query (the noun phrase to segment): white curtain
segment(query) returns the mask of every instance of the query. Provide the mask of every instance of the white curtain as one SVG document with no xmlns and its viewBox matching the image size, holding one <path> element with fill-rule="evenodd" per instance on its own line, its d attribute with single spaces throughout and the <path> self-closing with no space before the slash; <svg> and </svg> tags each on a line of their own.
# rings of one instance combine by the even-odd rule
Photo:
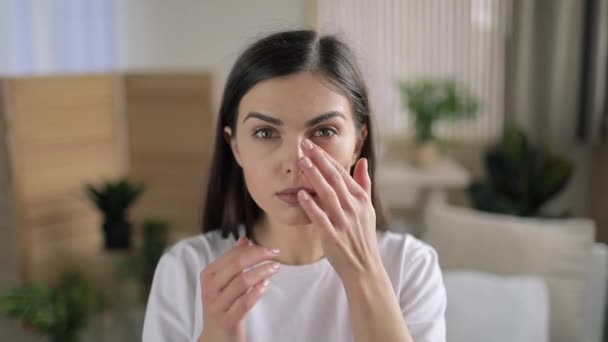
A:
<svg viewBox="0 0 608 342">
<path fill-rule="evenodd" d="M 582 142 L 577 139 L 577 132 L 581 110 L 581 101 L 587 101 L 587 125 L 588 133 L 586 141 L 592 141 L 598 138 L 604 100 L 606 76 L 606 46 L 608 42 L 608 1 L 600 0 L 596 1 L 596 25 L 597 35 L 587 48 L 592 56 L 592 65 L 588 66 L 591 73 L 587 86 L 582 84 L 584 79 L 582 74 L 583 58 L 583 35 L 587 18 L 585 18 L 585 1 L 556 0 L 548 1 L 514 0 L 513 34 L 507 49 L 506 112 L 524 126 L 534 136 L 558 150 L 570 151 L 578 145 L 582 147 Z M 585 86 L 589 93 L 581 96 L 581 88 Z"/>
<path fill-rule="evenodd" d="M 605 83 L 606 71 L 606 61 L 601 62 L 601 55 L 605 59 L 606 24 L 608 7 L 605 0 L 598 0 L 599 7 L 591 14 L 596 16 L 598 25 L 603 28 L 597 37 L 602 37 L 591 43 L 586 52 L 597 55 L 589 70 L 593 70 L 587 84 L 583 84 L 583 57 L 585 24 L 589 22 L 585 15 L 586 1 L 556 0 L 513 0 L 513 18 L 512 33 L 507 46 L 505 100 L 507 119 L 516 119 L 528 132 L 530 137 L 549 146 L 553 152 L 565 156 L 575 163 L 575 172 L 566 189 L 551 204 L 552 208 L 571 211 L 575 215 L 588 216 L 589 193 L 595 191 L 594 181 L 604 181 L 590 178 L 590 167 L 594 158 L 591 147 L 593 140 L 599 136 L 601 113 L 603 88 L 596 88 Z M 587 140 L 581 141 L 577 136 L 582 101 L 588 101 L 588 131 Z M 581 88 L 588 89 L 582 97 Z"/>
<path fill-rule="evenodd" d="M 439 136 L 464 140 L 489 140 L 500 134 L 502 128 L 504 101 L 504 60 L 511 0 L 375 0 L 317 0 L 318 27 L 321 32 L 337 34 L 352 45 L 359 58 L 370 89 L 371 100 L 375 117 L 383 134 L 410 134 L 408 113 L 403 108 L 396 84 L 397 80 L 410 80 L 423 77 L 436 78 L 453 78 L 465 85 L 480 99 L 482 107 L 478 119 L 439 125 L 438 130 Z"/>
<path fill-rule="evenodd" d="M 0 52 L 1 73 L 7 75 L 26 75 L 50 73 L 95 72 L 111 71 L 117 69 L 117 41 L 115 31 L 115 0 L 0 0 L 0 24 L 4 24 L 0 32 L 0 38 L 4 42 Z"/>
<path fill-rule="evenodd" d="M 597 0 L 596 27 L 597 35 L 594 42 L 595 45 L 593 59 L 595 62 L 595 69 L 592 71 L 596 78 L 592 80 L 594 91 L 593 97 L 591 97 L 590 114 L 590 140 L 593 142 L 600 142 L 604 144 L 608 144 L 608 0 Z"/>
</svg>

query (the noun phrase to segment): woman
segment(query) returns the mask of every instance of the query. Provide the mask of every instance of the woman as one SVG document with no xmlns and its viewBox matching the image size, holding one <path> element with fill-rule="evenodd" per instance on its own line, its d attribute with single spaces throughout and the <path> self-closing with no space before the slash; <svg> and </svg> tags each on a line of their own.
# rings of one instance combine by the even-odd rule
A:
<svg viewBox="0 0 608 342">
<path fill-rule="evenodd" d="M 143 334 L 145 341 L 444 341 L 446 296 L 435 250 L 413 237 L 387 232 L 373 184 L 375 161 L 367 91 L 349 48 L 333 36 L 318 36 L 314 31 L 289 31 L 271 35 L 253 44 L 236 61 L 225 86 L 219 117 L 203 225 L 204 234 L 180 242 L 167 251 L 158 264 L 148 302 Z"/>
</svg>

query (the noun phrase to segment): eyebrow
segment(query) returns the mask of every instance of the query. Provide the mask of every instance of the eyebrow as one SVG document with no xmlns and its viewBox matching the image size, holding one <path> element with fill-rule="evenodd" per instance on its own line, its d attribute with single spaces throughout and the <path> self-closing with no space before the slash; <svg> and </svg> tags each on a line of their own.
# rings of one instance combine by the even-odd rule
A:
<svg viewBox="0 0 608 342">
<path fill-rule="evenodd" d="M 338 111 L 331 111 L 326 113 L 325 113 L 307 121 L 305 126 L 309 127 L 314 126 L 322 122 L 330 119 L 336 117 L 340 117 L 346 121 L 345 115 Z M 246 116 L 243 122 L 250 118 L 256 118 L 278 126 L 282 126 L 284 124 L 283 121 L 277 118 L 257 112 L 249 112 Z"/>
</svg>

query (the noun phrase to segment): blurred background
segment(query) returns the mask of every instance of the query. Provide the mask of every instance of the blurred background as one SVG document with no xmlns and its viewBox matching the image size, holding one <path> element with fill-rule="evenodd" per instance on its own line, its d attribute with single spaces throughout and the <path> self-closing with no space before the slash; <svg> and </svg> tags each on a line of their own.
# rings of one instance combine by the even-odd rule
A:
<svg viewBox="0 0 608 342">
<path fill-rule="evenodd" d="M 605 342 L 606 287 L 608 276 L 608 0 L 262 0 L 258 1 L 216 0 L 0 0 L 0 341 L 128 341 L 140 339 L 146 297 L 157 261 L 164 249 L 179 239 L 199 234 L 217 110 L 225 80 L 238 54 L 249 44 L 271 32 L 303 28 L 340 36 L 354 48 L 369 88 L 379 156 L 376 178 L 391 230 L 419 237 L 437 249 L 448 293 L 448 341 Z"/>
</svg>

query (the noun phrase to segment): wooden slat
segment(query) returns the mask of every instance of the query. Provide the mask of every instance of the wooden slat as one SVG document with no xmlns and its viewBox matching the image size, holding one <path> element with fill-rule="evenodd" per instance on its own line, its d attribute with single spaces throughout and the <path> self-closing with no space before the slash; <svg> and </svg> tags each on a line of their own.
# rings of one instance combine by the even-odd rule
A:
<svg viewBox="0 0 608 342">
<path fill-rule="evenodd" d="M 84 194 L 84 184 L 95 183 L 105 178 L 113 178 L 126 174 L 126 157 L 118 104 L 119 83 L 116 75 L 88 75 L 84 76 L 53 76 L 7 79 L 4 94 L 10 146 L 10 161 L 19 234 L 21 238 L 21 264 L 23 277 L 28 280 L 45 279 L 62 272 L 70 260 L 78 259 L 87 254 L 92 255 L 99 254 L 102 239 L 99 226 L 99 214 L 90 205 Z"/>
<path fill-rule="evenodd" d="M 42 115 L 47 108 L 71 108 L 80 106 L 95 107 L 105 107 L 116 101 L 116 83 L 118 79 L 116 75 L 79 75 L 77 76 L 50 76 L 15 78 L 8 79 L 11 107 L 20 113 L 41 110 Z"/>
<path fill-rule="evenodd" d="M 61 108 L 54 107 L 43 110 L 22 111 L 22 117 L 13 119 L 13 129 L 21 144 L 34 146 L 26 146 L 24 147 L 34 149 L 59 144 L 63 144 L 95 142 L 112 139 L 114 133 L 114 118 L 107 116 L 111 106 L 99 107 L 84 107 Z"/>
<path fill-rule="evenodd" d="M 74 239 L 83 238 L 88 238 L 98 239 L 102 237 L 101 228 L 101 221 L 99 215 L 90 215 L 79 215 L 65 218 L 60 222 L 44 222 L 37 225 L 31 224 L 32 239 L 32 243 L 37 246 L 36 250 L 40 251 L 60 249 L 65 247 L 63 242 Z M 101 245 L 99 245 L 97 249 L 101 249 Z"/>
<path fill-rule="evenodd" d="M 212 101 L 213 79 L 208 73 L 195 74 L 129 75 L 124 78 L 123 89 L 116 75 L 16 78 L 4 80 L 4 115 L 7 119 L 11 171 L 21 248 L 20 258 L 23 277 L 30 280 L 51 280 L 69 266 L 75 266 L 102 281 L 113 272 L 115 265 L 108 261 L 109 254 L 101 251 L 103 241 L 99 212 L 89 203 L 84 191 L 85 183 L 95 183 L 127 174 L 126 146 L 122 132 L 128 127 L 132 165 L 129 176 L 136 181 L 145 182 L 149 187 L 131 213 L 136 230 L 145 217 L 157 217 L 169 220 L 174 226 L 173 237 L 180 238 L 198 233 L 213 138 L 214 115 Z M 122 115 L 126 111 L 129 124 L 126 128 Z"/>
<path fill-rule="evenodd" d="M 130 174 L 131 178 L 146 184 L 147 190 L 133 210 L 134 217 L 141 221 L 148 217 L 158 217 L 168 220 L 173 226 L 172 236 L 187 236 L 200 232 L 200 219 L 208 174 L 214 127 L 214 117 L 212 99 L 213 78 L 207 73 L 198 74 L 128 74 L 125 79 L 125 99 L 126 111 L 129 124 Z"/>
<path fill-rule="evenodd" d="M 85 196 L 84 192 L 80 188 L 75 190 L 65 192 L 64 194 L 54 195 L 50 197 L 42 197 L 35 202 L 29 202 L 27 205 L 31 208 L 28 212 L 28 216 L 25 217 L 26 223 L 32 226 L 59 223 L 64 222 L 66 219 L 96 216 L 100 213 Z"/>
<path fill-rule="evenodd" d="M 199 156 L 203 153 L 208 154 L 211 149 L 211 141 L 210 136 L 213 136 L 210 127 L 213 126 L 213 121 L 201 122 L 200 118 L 192 117 L 192 112 L 201 109 L 193 108 L 176 108 L 166 107 L 166 111 L 141 111 L 129 110 L 128 116 L 131 123 L 129 128 L 130 132 L 130 148 L 132 152 L 139 152 L 134 155 L 137 156 L 141 153 L 150 152 L 154 154 L 159 153 L 168 153 L 169 156 L 174 156 L 180 154 L 190 154 L 195 156 Z M 136 124 L 144 121 L 147 125 Z"/>
<path fill-rule="evenodd" d="M 10 161 L 9 154 L 9 141 L 5 138 L 8 130 L 6 118 L 6 103 L 4 93 L 6 82 L 0 79 L 0 236 L 0 269 L 3 271 L 0 274 L 0 289 L 5 289 L 18 283 L 19 279 L 20 260 L 18 252 L 21 246 L 17 233 L 14 220 L 17 219 L 12 211 L 13 207 L 14 194 L 12 183 L 10 178 L 9 165 Z"/>
<path fill-rule="evenodd" d="M 81 234 L 61 239 L 39 240 L 36 235 L 32 241 L 40 247 L 33 250 L 32 261 L 30 267 L 32 272 L 37 280 L 52 282 L 56 281 L 59 275 L 63 272 L 69 269 L 77 269 L 91 275 L 99 274 L 99 269 L 90 265 L 83 265 L 81 261 L 103 254 L 100 246 L 103 242 L 101 236 L 95 232 L 88 234 Z M 109 265 L 113 267 L 116 265 Z"/>
<path fill-rule="evenodd" d="M 181 74 L 177 73 L 151 74 L 152 73 L 140 74 L 129 73 L 125 79 L 125 86 L 127 93 L 128 101 L 128 107 L 151 104 L 172 104 L 191 105 L 205 109 L 210 109 L 213 80 L 212 74 L 208 73 L 185 73 Z"/>
<path fill-rule="evenodd" d="M 107 140 L 97 143 L 82 145 L 71 144 L 57 148 L 43 149 L 39 152 L 29 152 L 22 157 L 23 175 L 23 194 L 26 201 L 32 201 L 40 197 L 47 197 L 52 194 L 60 194 L 67 190 L 84 189 L 84 184 L 98 181 L 102 179 L 111 179 L 120 176 L 124 171 L 118 167 L 118 163 L 116 143 L 112 141 Z"/>
</svg>

